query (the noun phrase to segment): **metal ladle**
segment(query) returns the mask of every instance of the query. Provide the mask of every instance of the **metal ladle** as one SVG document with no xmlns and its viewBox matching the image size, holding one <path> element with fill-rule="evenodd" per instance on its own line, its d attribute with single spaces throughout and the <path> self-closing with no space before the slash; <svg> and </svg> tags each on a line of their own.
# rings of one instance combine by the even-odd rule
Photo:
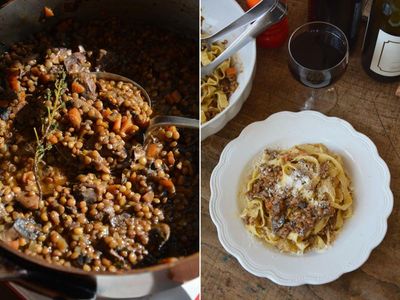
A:
<svg viewBox="0 0 400 300">
<path fill-rule="evenodd" d="M 239 37 L 230 44 L 228 48 L 223 52 L 209 64 L 201 67 L 201 76 L 203 77 L 209 75 L 224 61 L 230 57 L 267 28 L 281 20 L 287 13 L 287 5 L 277 0 L 262 0 L 260 3 L 248 11 L 223 29 L 208 37 L 201 39 L 201 43 L 206 44 L 208 48 L 213 43 L 221 39 L 225 34 L 245 25 L 249 25 L 239 36 Z"/>
<path fill-rule="evenodd" d="M 146 130 L 145 135 L 145 140 L 150 132 L 156 127 L 169 126 L 174 126 L 183 128 L 187 128 L 198 129 L 199 127 L 199 120 L 196 119 L 183 117 L 166 115 L 159 116 L 153 117 L 150 121 L 149 125 Z M 111 80 L 131 83 L 131 84 L 139 89 L 147 102 L 149 103 L 150 107 L 152 107 L 152 102 L 150 97 L 145 89 L 140 85 L 136 82 L 126 77 L 117 74 L 106 72 L 93 72 L 90 74 L 94 74 L 97 79 Z"/>
</svg>

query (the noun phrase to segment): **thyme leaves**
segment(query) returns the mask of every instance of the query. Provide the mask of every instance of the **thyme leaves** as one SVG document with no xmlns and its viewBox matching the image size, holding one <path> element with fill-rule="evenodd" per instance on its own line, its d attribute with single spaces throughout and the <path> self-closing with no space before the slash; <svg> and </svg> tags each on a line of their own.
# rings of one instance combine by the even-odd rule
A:
<svg viewBox="0 0 400 300">
<path fill-rule="evenodd" d="M 67 87 L 66 80 L 66 75 L 64 71 L 56 81 L 53 90 L 47 89 L 46 91 L 45 100 L 47 113 L 45 117 L 42 117 L 41 124 L 40 134 L 35 126 L 33 129 L 35 134 L 36 140 L 36 145 L 34 159 L 34 171 L 35 180 L 40 200 L 42 200 L 42 188 L 40 182 L 39 165 L 44 163 L 43 159 L 47 151 L 51 150 L 53 145 L 49 142 L 49 138 L 54 132 L 57 128 L 58 125 L 56 117 L 58 113 L 61 109 L 65 107 L 62 97 Z"/>
</svg>

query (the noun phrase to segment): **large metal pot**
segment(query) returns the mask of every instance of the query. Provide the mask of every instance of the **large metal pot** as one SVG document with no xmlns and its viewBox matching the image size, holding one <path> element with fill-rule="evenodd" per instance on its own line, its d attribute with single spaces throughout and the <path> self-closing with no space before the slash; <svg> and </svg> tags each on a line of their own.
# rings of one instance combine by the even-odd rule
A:
<svg viewBox="0 0 400 300">
<path fill-rule="evenodd" d="M 10 280 L 15 281 L 53 297 L 74 298 L 86 299 L 98 296 L 109 298 L 130 298 L 143 296 L 174 287 L 199 275 L 199 257 L 198 253 L 192 255 L 173 263 L 159 265 L 117 274 L 94 272 L 85 272 L 81 270 L 56 266 L 23 254 L 0 242 L 0 280 Z M 115 0 L 111 1 L 101 0 L 72 1 L 68 0 L 44 0 L 40 1 L 14 0 L 0 8 L 0 46 L 5 48 L 14 42 L 23 39 L 62 18 L 69 17 L 75 17 L 79 19 L 95 19 L 99 16 L 108 16 L 131 20 L 136 23 L 154 24 L 158 26 L 182 33 L 194 39 L 199 38 L 199 0 Z M 56 13 L 55 17 L 44 23 L 39 21 L 43 11 L 44 6 L 52 7 Z"/>
</svg>

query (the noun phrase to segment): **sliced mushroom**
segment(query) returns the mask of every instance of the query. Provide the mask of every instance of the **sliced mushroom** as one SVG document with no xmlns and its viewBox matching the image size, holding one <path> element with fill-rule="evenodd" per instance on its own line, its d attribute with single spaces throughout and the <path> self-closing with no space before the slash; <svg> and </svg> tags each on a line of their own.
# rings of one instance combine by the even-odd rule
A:
<svg viewBox="0 0 400 300">
<path fill-rule="evenodd" d="M 170 231 L 171 233 L 170 227 L 168 224 L 162 223 L 160 223 L 153 226 L 152 231 L 157 233 L 158 237 L 159 237 L 157 241 L 158 243 L 158 247 L 159 249 L 169 240 L 170 236 Z"/>
<path fill-rule="evenodd" d="M 20 218 L 16 219 L 13 225 L 13 227 L 21 236 L 30 240 L 34 240 L 38 237 L 40 230 L 39 226 L 34 220 L 30 219 L 29 219 Z"/>
<path fill-rule="evenodd" d="M 0 220 L 7 216 L 8 214 L 8 212 L 7 212 L 3 203 L 0 203 Z"/>
<path fill-rule="evenodd" d="M 10 228 L 5 230 L 0 233 L 0 240 L 4 241 L 5 242 L 10 242 L 15 240 L 19 238 L 20 237 L 19 233 L 15 230 L 16 229 L 12 227 Z"/>
<path fill-rule="evenodd" d="M 77 198 L 77 199 L 85 201 L 86 203 L 91 204 L 95 203 L 98 197 L 97 192 L 96 194 L 95 188 L 86 186 L 84 185 L 75 185 L 73 189 L 74 194 Z"/>
<path fill-rule="evenodd" d="M 16 200 L 24 207 L 30 210 L 35 210 L 39 208 L 39 204 L 40 200 L 39 196 L 36 194 L 31 195 L 27 192 L 21 192 L 16 195 Z"/>
<path fill-rule="evenodd" d="M 0 240 L 7 242 L 11 242 L 17 240 L 18 238 L 23 237 L 29 240 L 34 240 L 38 237 L 40 230 L 39 225 L 35 223 L 35 221 L 31 219 L 17 218 L 12 226 L 5 230 L 0 233 Z"/>
<path fill-rule="evenodd" d="M 118 227 L 126 227 L 126 220 L 131 217 L 130 216 L 128 213 L 123 213 L 121 214 L 116 216 L 112 216 L 110 219 L 110 223 L 113 228 Z"/>
<path fill-rule="evenodd" d="M 135 160 L 139 160 L 141 158 L 146 156 L 146 153 L 141 144 L 137 144 L 132 146 L 131 151 L 133 153 L 133 157 Z"/>
<path fill-rule="evenodd" d="M 109 252 L 111 256 L 115 257 L 118 261 L 123 262 L 124 260 L 124 258 L 120 255 L 113 249 L 110 249 Z"/>
<path fill-rule="evenodd" d="M 96 79 L 94 75 L 88 72 L 81 72 L 78 77 L 79 77 L 82 82 L 85 86 L 86 87 L 86 91 L 85 95 L 89 96 L 89 98 L 91 97 L 95 97 L 96 95 L 96 88 L 95 79 Z"/>
<path fill-rule="evenodd" d="M 62 51 L 65 49 L 61 49 L 56 55 L 63 61 L 68 74 L 75 74 L 86 71 L 88 69 L 82 65 L 86 62 L 86 58 L 83 53 L 77 52 L 71 54 L 69 50 L 65 51 Z"/>
<path fill-rule="evenodd" d="M 8 120 L 10 113 L 11 112 L 9 108 L 5 107 L 7 108 L 3 107 L 0 107 L 0 119 L 4 120 L 4 121 Z"/>
<path fill-rule="evenodd" d="M 272 226 L 274 234 L 278 230 L 284 225 L 285 221 L 285 217 L 282 215 L 278 218 L 274 218 L 272 221 Z"/>
</svg>

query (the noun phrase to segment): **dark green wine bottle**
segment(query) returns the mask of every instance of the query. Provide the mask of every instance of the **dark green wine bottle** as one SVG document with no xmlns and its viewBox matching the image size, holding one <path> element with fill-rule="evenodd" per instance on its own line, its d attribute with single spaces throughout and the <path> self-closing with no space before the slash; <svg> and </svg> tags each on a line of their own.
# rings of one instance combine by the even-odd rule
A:
<svg viewBox="0 0 400 300">
<path fill-rule="evenodd" d="M 355 45 L 361 17 L 362 7 L 362 0 L 308 0 L 308 21 L 325 21 L 337 26 L 344 32 L 348 40 L 351 49 Z"/>
<path fill-rule="evenodd" d="M 400 79 L 400 0 L 374 0 L 372 6 L 364 41 L 362 56 L 362 64 L 367 73 L 373 78 L 380 81 L 395 81 Z"/>
</svg>

